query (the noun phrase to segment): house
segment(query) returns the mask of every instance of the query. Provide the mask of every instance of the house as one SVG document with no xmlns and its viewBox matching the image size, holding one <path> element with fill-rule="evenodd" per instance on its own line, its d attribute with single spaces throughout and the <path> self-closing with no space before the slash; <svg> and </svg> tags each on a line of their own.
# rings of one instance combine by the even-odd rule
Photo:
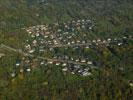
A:
<svg viewBox="0 0 133 100">
<path fill-rule="evenodd" d="M 71 74 L 76 74 L 73 72 L 71 72 Z"/>
<path fill-rule="evenodd" d="M 48 44 L 51 45 L 53 43 L 50 41 L 48 41 Z"/>
<path fill-rule="evenodd" d="M 74 19 L 72 22 L 73 23 L 75 23 Z"/>
<path fill-rule="evenodd" d="M 35 40 L 34 39 L 32 43 L 35 45 L 37 44 L 37 41 Z"/>
<path fill-rule="evenodd" d="M 65 38 L 63 41 L 64 42 L 66 42 Z"/>
<path fill-rule="evenodd" d="M 85 42 L 87 41 L 82 41 L 83 44 L 87 43 Z"/>
<path fill-rule="evenodd" d="M 57 45 L 59 43 L 55 40 L 53 40 L 55 45 Z"/>
<path fill-rule="evenodd" d="M 81 63 L 85 63 L 87 61 L 85 59 L 81 59 Z"/>
<path fill-rule="evenodd" d="M 53 48 L 49 48 L 50 51 L 54 51 L 54 49 Z"/>
<path fill-rule="evenodd" d="M 25 30 L 30 34 L 33 32 L 29 29 Z"/>
<path fill-rule="evenodd" d="M 129 38 L 132 38 L 132 35 L 129 35 Z"/>
<path fill-rule="evenodd" d="M 52 35 L 49 36 L 51 37 L 49 38 L 54 39 L 54 36 Z"/>
<path fill-rule="evenodd" d="M 17 64 L 16 62 L 16 66 L 20 66 L 20 65 L 19 61 Z"/>
<path fill-rule="evenodd" d="M 92 27 L 90 25 L 89 30 L 92 30 Z"/>
<path fill-rule="evenodd" d="M 14 71 L 12 74 L 11 72 L 11 77 L 15 77 L 16 75 Z"/>
<path fill-rule="evenodd" d="M 25 72 L 24 71 L 21 67 L 20 72 L 21 73 Z"/>
<path fill-rule="evenodd" d="M 57 22 L 53 24 L 56 26 L 59 26 L 59 23 Z"/>
<path fill-rule="evenodd" d="M 87 64 L 94 64 L 90 61 L 88 61 Z"/>
<path fill-rule="evenodd" d="M 80 21 L 82 20 L 77 20 L 78 23 L 82 22 Z"/>
<path fill-rule="evenodd" d="M 127 39 L 127 37 L 125 36 L 122 38 Z"/>
<path fill-rule="evenodd" d="M 103 43 L 106 44 L 108 42 L 105 40 L 103 40 Z"/>
<path fill-rule="evenodd" d="M 130 86 L 133 87 L 133 83 L 129 83 Z"/>
<path fill-rule="evenodd" d="M 82 22 L 85 22 L 84 18 L 83 20 L 82 18 Z"/>
<path fill-rule="evenodd" d="M 50 36 L 46 35 L 45 34 L 44 38 L 48 38 Z"/>
<path fill-rule="evenodd" d="M 54 55 L 53 59 L 57 59 L 59 57 L 55 56 Z"/>
<path fill-rule="evenodd" d="M 87 49 L 90 47 L 88 46 L 84 47 Z"/>
<path fill-rule="evenodd" d="M 133 81 L 131 80 L 130 79 L 129 84 L 132 88 L 133 86 Z"/>
<path fill-rule="evenodd" d="M 44 65 L 44 61 L 43 60 L 40 64 L 40 65 Z"/>
<path fill-rule="evenodd" d="M 74 44 L 76 42 L 73 41 L 70 43 Z"/>
<path fill-rule="evenodd" d="M 67 65 L 67 63 L 63 63 L 62 65 L 63 67 Z"/>
<path fill-rule="evenodd" d="M 58 62 L 56 62 L 56 66 L 59 66 L 61 64 Z"/>
<path fill-rule="evenodd" d="M 85 25 L 82 25 L 82 28 L 85 28 Z"/>
<path fill-rule="evenodd" d="M 89 76 L 93 74 L 92 73 L 85 71 L 81 73 L 83 74 L 81 75 L 85 76 Z"/>
<path fill-rule="evenodd" d="M 26 71 L 29 72 L 32 70 L 29 68 L 27 68 Z"/>
<path fill-rule="evenodd" d="M 88 71 L 90 70 L 90 68 L 86 68 L 83 70 Z"/>
<path fill-rule="evenodd" d="M 30 53 L 34 53 L 35 51 L 36 50 L 32 49 L 28 52 Z"/>
<path fill-rule="evenodd" d="M 111 38 L 109 38 L 106 40 L 110 42 L 111 40 Z"/>
<path fill-rule="evenodd" d="M 64 57 L 67 61 L 69 58 L 66 54 Z"/>
<path fill-rule="evenodd" d="M 34 38 L 35 38 L 35 35 L 32 34 L 31 37 Z"/>
<path fill-rule="evenodd" d="M 58 28 L 57 32 L 61 32 L 63 30 L 59 29 Z"/>
<path fill-rule="evenodd" d="M 70 45 L 72 43 L 69 42 L 66 44 Z"/>
<path fill-rule="evenodd" d="M 72 62 L 74 59 L 72 56 L 71 58 Z"/>
<path fill-rule="evenodd" d="M 28 60 L 23 61 L 28 64 L 29 62 L 30 64 L 30 60 L 26 59 Z"/>
<path fill-rule="evenodd" d="M 68 28 L 67 24 L 66 26 L 65 24 L 65 28 Z"/>
<path fill-rule="evenodd" d="M 59 40 L 62 40 L 63 38 L 64 37 L 59 37 Z"/>
<path fill-rule="evenodd" d="M 74 65 L 74 68 L 79 69 L 80 67 L 80 65 Z"/>
<path fill-rule="evenodd" d="M 39 36 L 41 35 L 38 33 L 36 33 L 37 38 Z"/>
<path fill-rule="evenodd" d="M 93 43 L 96 43 L 96 40 L 92 40 Z"/>
<path fill-rule="evenodd" d="M 118 43 L 118 46 L 121 46 L 122 44 L 123 43 Z"/>
<path fill-rule="evenodd" d="M 79 72 L 77 73 L 82 73 L 83 71 L 83 69 L 81 69 L 77 71 Z"/>
<path fill-rule="evenodd" d="M 78 43 L 80 43 L 80 40 L 75 41 Z"/>
<path fill-rule="evenodd" d="M 77 62 L 79 62 L 79 59 L 74 60 Z"/>
<path fill-rule="evenodd" d="M 96 45 L 99 45 L 97 42 Z"/>
<path fill-rule="evenodd" d="M 45 51 L 42 47 L 41 49 L 40 47 L 39 52 L 44 52 Z"/>
<path fill-rule="evenodd" d="M 72 37 L 73 36 L 69 36 L 68 39 L 71 39 Z"/>
<path fill-rule="evenodd" d="M 101 42 L 101 39 L 98 39 L 97 42 Z"/>
<path fill-rule="evenodd" d="M 45 42 L 43 39 L 39 42 L 42 44 L 46 43 Z"/>
<path fill-rule="evenodd" d="M 47 31 L 47 32 L 44 33 L 47 34 L 47 35 L 51 33 Z"/>
<path fill-rule="evenodd" d="M 48 64 L 53 64 L 53 61 L 48 61 Z"/>
<path fill-rule="evenodd" d="M 64 72 L 65 72 L 69 69 L 66 67 L 61 70 Z"/>
<path fill-rule="evenodd" d="M 0 53 L 0 58 L 1 58 L 6 55 L 4 53 Z"/>
<path fill-rule="evenodd" d="M 86 20 L 86 22 L 91 22 L 91 20 Z"/>
</svg>

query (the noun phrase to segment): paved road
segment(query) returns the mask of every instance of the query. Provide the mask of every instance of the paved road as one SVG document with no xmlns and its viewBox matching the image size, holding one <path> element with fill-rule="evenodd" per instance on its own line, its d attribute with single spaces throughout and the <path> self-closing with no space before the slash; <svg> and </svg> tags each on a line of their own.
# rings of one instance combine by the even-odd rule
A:
<svg viewBox="0 0 133 100">
<path fill-rule="evenodd" d="M 90 46 L 94 45 L 92 46 L 99 44 L 97 45 L 103 46 L 101 45 L 105 46 L 114 42 L 115 41 L 106 41 L 105 43 L 99 42 L 100 43 L 96 42 L 98 43 L 91 42 L 87 43 L 83 43 L 71 44 L 61 44 L 49 46 L 50 48 L 63 47 L 69 47 L 82 46 Z M 114 45 L 119 45 L 117 43 Z M 128 38 L 131 39 L 132 41 L 132 38 Z M 117 42 L 119 43 L 118 40 Z M 126 40 L 128 40 L 127 38 Z M 121 40 L 122 42 L 122 39 Z"/>
<path fill-rule="evenodd" d="M 11 51 L 17 52 L 24 55 L 32 57 L 36 57 L 36 58 L 50 61 L 57 62 L 64 62 L 72 64 L 84 65 L 88 65 L 86 63 L 82 63 L 68 60 L 52 59 L 39 56 L 37 56 L 27 53 L 24 52 L 20 49 L 16 49 L 6 45 L 2 44 L 0 46 L 2 48 L 4 48 Z M 90 46 L 88 45 L 93 46 L 92 44 L 95 44 L 96 46 L 96 43 L 91 42 L 89 43 L 84 43 L 70 44 L 63 44 L 65 45 L 61 44 L 56 45 L 48 46 L 52 48 L 59 47 L 68 47 L 81 46 Z M 109 42 L 105 43 L 100 44 L 102 45 L 105 45 L 109 43 Z"/>
<path fill-rule="evenodd" d="M 86 63 L 82 63 L 68 60 L 64 60 L 54 59 L 47 58 L 39 56 L 35 56 L 31 54 L 23 52 L 21 49 L 16 49 L 6 45 L 2 44 L 0 46 L 2 48 L 8 49 L 6 50 L 17 52 L 24 55 L 32 57 L 36 57 L 36 58 L 50 61 L 55 62 L 60 62 L 73 64 L 82 65 L 88 65 Z"/>
<path fill-rule="evenodd" d="M 81 46 L 88 46 L 92 44 L 90 43 L 79 43 L 77 44 L 63 44 L 65 45 L 58 44 L 60 45 L 56 45 L 48 46 L 52 48 L 61 47 L 68 47 Z"/>
</svg>

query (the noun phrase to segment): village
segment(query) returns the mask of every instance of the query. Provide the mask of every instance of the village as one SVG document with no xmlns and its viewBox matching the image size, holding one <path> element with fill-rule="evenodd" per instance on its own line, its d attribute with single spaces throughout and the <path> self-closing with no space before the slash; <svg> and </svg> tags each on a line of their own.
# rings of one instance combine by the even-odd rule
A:
<svg viewBox="0 0 133 100">
<path fill-rule="evenodd" d="M 133 0 L 0 0 L 0 100 L 133 100 L 133 38 Z"/>
<path fill-rule="evenodd" d="M 128 40 L 132 39 L 132 36 L 125 36 L 117 38 L 112 38 L 108 37 L 107 39 L 99 39 L 101 38 L 93 39 L 88 39 L 89 35 L 89 33 L 85 33 L 87 30 L 87 32 L 91 32 L 95 26 L 94 22 L 90 20 L 82 19 L 83 20 L 71 21 L 67 23 L 56 23 L 52 26 L 48 25 L 39 25 L 30 27 L 25 29 L 26 30 L 28 34 L 27 38 L 25 42 L 24 48 L 20 50 L 16 50 L 11 48 L 4 45 L 0 45 L 8 49 L 13 51 L 18 52 L 24 55 L 21 59 L 17 60 L 16 61 L 15 67 L 16 69 L 11 73 L 11 77 L 15 77 L 18 73 L 32 72 L 31 71 L 39 67 L 42 67 L 57 66 L 61 67 L 62 71 L 65 75 L 68 73 L 75 74 L 83 76 L 89 76 L 93 74 L 92 71 L 98 68 L 98 64 L 100 63 L 93 58 L 89 55 L 84 54 L 85 51 L 93 50 L 97 50 L 99 46 L 100 47 L 120 46 L 128 44 Z M 5 56 L 4 54 L 0 54 L 0 57 Z M 95 54 L 97 53 L 96 51 Z"/>
</svg>

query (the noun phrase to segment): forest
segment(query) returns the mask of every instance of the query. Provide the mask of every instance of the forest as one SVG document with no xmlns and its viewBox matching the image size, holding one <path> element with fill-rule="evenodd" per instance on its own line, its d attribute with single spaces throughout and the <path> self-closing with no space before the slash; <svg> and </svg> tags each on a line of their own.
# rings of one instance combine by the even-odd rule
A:
<svg viewBox="0 0 133 100">
<path fill-rule="evenodd" d="M 133 0 L 0 0 L 0 100 L 133 100 L 133 61 L 133 37 L 132 39 L 133 31 Z M 63 25 L 70 21 L 80 20 L 81 19 L 91 19 L 94 23 L 95 27 L 91 31 L 85 30 L 77 31 L 80 33 L 73 39 L 82 39 L 84 33 L 88 34 L 85 38 L 87 41 L 92 40 L 96 40 L 100 39 L 103 40 L 109 38 L 117 38 L 119 43 L 119 39 L 125 37 L 131 39 L 123 40 L 125 44 L 121 46 L 115 45 L 111 42 L 109 46 L 104 46 L 100 45 L 89 48 L 79 47 L 79 49 L 74 49 L 71 47 L 66 48 L 64 47 L 59 48 L 59 47 L 54 48 L 52 52 L 49 49 L 49 47 L 45 49 L 45 53 L 39 54 L 35 52 L 35 56 L 40 55 L 51 58 L 54 57 L 60 58 L 58 57 L 66 55 L 75 58 L 79 57 L 84 58 L 90 57 L 93 62 L 98 68 L 91 70 L 92 75 L 84 77 L 77 74 L 63 73 L 61 65 L 57 66 L 54 64 L 42 66 L 38 66 L 30 72 L 24 72 L 18 73 L 14 78 L 10 75 L 13 70 L 18 71 L 19 68 L 14 64 L 23 59 L 24 55 L 19 52 L 10 51 L 9 49 L 3 48 L 2 49 L 1 44 L 7 45 L 13 48 L 23 50 L 27 40 L 29 40 L 28 42 L 33 39 L 28 34 L 25 29 L 32 26 L 41 25 L 52 26 L 51 31 L 56 33 L 56 28 L 58 27 L 53 26 L 57 23 L 59 24 L 58 28 L 63 27 L 62 30 L 65 30 Z M 32 63 L 31 59 L 36 60 L 36 58 L 28 58 Z M 59 35 L 64 33 L 62 31 Z M 63 38 L 62 41 L 64 40 L 67 38 Z"/>
</svg>

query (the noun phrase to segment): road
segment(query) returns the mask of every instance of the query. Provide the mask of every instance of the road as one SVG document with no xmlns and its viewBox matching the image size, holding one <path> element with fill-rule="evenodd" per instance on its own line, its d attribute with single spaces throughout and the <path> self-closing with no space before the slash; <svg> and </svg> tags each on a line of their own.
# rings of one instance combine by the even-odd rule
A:
<svg viewBox="0 0 133 100">
<path fill-rule="evenodd" d="M 68 60 L 52 59 L 40 56 L 36 56 L 28 53 L 26 53 L 20 49 L 16 49 L 6 45 L 2 44 L 1 43 L 0 48 L 4 48 L 10 51 L 12 51 L 17 52 L 26 56 L 35 57 L 39 59 L 41 59 L 54 62 L 60 62 L 73 64 L 82 65 L 88 65 L 86 63 L 82 63 Z M 70 44 L 60 44 L 60 43 L 57 45 L 48 46 L 51 48 L 60 47 L 69 47 L 82 46 L 91 46 L 91 48 L 93 43 L 95 47 L 96 43 L 91 42 L 89 43 L 84 43 Z M 102 44 L 98 43 L 101 45 L 105 45 L 111 42 L 106 42 L 108 43 L 100 43 Z M 58 38 L 56 36 L 53 37 Z M 59 42 L 61 41 L 56 41 Z"/>
<path fill-rule="evenodd" d="M 100 42 L 94 43 L 95 42 L 84 43 L 70 44 L 61 44 L 49 46 L 50 48 L 63 47 L 69 47 L 82 46 L 90 46 L 95 45 L 93 46 L 98 45 L 103 46 L 101 45 L 105 46 L 114 42 L 115 41 L 107 41 L 104 43 Z M 118 45 L 119 42 L 115 44 L 116 45 Z M 133 38 L 129 38 L 131 41 L 132 39 Z M 122 37 L 121 40 L 122 42 Z M 127 39 L 128 41 L 128 37 Z"/>
<path fill-rule="evenodd" d="M 40 56 L 36 56 L 28 53 L 23 52 L 21 49 L 16 49 L 6 45 L 2 44 L 0 46 L 1 48 L 5 48 L 5 49 L 10 51 L 17 52 L 26 56 L 32 57 L 36 57 L 36 58 L 45 60 L 55 62 L 59 62 L 72 64 L 81 65 L 88 65 L 86 63 L 82 63 L 68 60 L 52 59 Z"/>
<path fill-rule="evenodd" d="M 77 44 L 64 44 L 63 46 L 63 44 L 48 46 L 52 48 L 61 47 L 68 47 L 81 46 L 88 46 L 92 44 L 90 43 L 79 43 Z"/>
</svg>

